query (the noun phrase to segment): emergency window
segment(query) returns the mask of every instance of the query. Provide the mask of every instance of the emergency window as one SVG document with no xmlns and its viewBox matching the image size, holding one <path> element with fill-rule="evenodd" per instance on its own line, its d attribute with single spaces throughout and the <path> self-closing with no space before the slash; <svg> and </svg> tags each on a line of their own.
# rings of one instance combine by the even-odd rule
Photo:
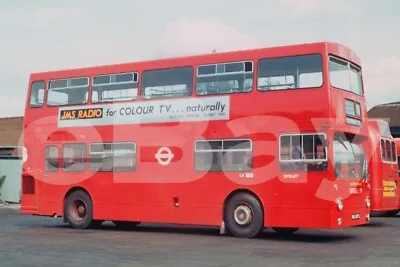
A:
<svg viewBox="0 0 400 267">
<path fill-rule="evenodd" d="M 282 171 L 312 171 L 327 170 L 327 149 L 326 136 L 323 134 L 298 134 L 290 135 L 280 135 L 279 155 L 280 167 Z"/>
<path fill-rule="evenodd" d="M 47 146 L 45 150 L 45 169 L 47 172 L 51 172 L 58 171 L 59 167 L 59 151 L 58 147 L 54 146 Z"/>
<path fill-rule="evenodd" d="M 155 70 L 151 70 L 143 72 L 142 77 L 142 83 L 141 96 L 145 99 L 158 98 L 177 97 L 190 96 L 192 92 L 193 82 L 193 67 L 178 67 L 176 68 L 165 69 Z"/>
<path fill-rule="evenodd" d="M 90 162 L 91 170 L 95 172 L 122 172 L 135 171 L 136 167 L 136 144 L 132 142 L 122 142 L 118 143 L 97 143 L 91 144 L 90 149 Z"/>
<path fill-rule="evenodd" d="M 32 107 L 42 107 L 44 102 L 44 98 L 45 82 L 43 81 L 37 81 L 32 83 L 30 93 L 30 99 L 29 106 Z"/>
<path fill-rule="evenodd" d="M 88 99 L 89 83 L 89 78 L 85 77 L 80 77 L 78 78 L 63 79 L 53 80 L 49 81 L 48 93 L 47 98 L 47 105 L 52 106 L 77 105 L 78 104 L 86 104 Z"/>
<path fill-rule="evenodd" d="M 86 167 L 86 146 L 83 144 L 65 144 L 63 147 L 63 154 L 62 158 L 63 162 L 63 167 L 64 171 L 75 172 L 81 172 L 85 171 Z"/>
<path fill-rule="evenodd" d="M 312 55 L 293 56 L 274 58 L 268 58 L 260 60 L 258 67 L 258 75 L 257 86 L 259 91 L 284 90 L 290 89 L 311 88 L 316 88 L 322 86 L 323 82 L 322 67 L 322 55 L 314 54 Z"/>
<path fill-rule="evenodd" d="M 96 103 L 109 102 L 123 101 L 130 100 L 134 100 L 137 98 L 138 90 L 138 73 L 135 72 L 131 73 L 124 73 L 101 75 L 93 77 L 93 83 L 92 102 Z"/>
<path fill-rule="evenodd" d="M 197 140 L 195 146 L 195 167 L 196 171 L 216 172 L 229 171 L 248 171 L 252 170 L 252 153 L 253 149 L 251 140 L 247 139 L 223 139 L 221 140 Z"/>
<path fill-rule="evenodd" d="M 199 66 L 197 70 L 196 91 L 197 95 L 205 95 L 224 94 L 246 92 L 252 91 L 253 85 L 253 79 L 254 67 L 252 61 L 240 61 L 242 62 L 219 63 Z"/>
</svg>

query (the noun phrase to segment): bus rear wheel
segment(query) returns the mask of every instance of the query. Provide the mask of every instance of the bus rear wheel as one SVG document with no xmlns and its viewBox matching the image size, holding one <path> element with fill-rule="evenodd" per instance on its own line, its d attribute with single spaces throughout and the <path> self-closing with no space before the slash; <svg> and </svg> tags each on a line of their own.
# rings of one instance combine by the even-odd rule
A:
<svg viewBox="0 0 400 267">
<path fill-rule="evenodd" d="M 238 193 L 229 199 L 226 205 L 224 215 L 224 220 L 226 224 L 227 230 L 236 237 L 243 238 L 253 238 L 257 236 L 264 228 L 264 214 L 263 209 L 261 204 L 253 195 L 246 193 Z"/>
<path fill-rule="evenodd" d="M 64 214 L 66 222 L 68 222 L 72 228 L 77 229 L 85 229 L 94 226 L 98 227 L 101 222 L 93 220 L 93 205 L 92 201 L 90 197 L 86 192 L 81 190 L 77 190 L 68 195 L 65 201 L 64 208 Z"/>
</svg>

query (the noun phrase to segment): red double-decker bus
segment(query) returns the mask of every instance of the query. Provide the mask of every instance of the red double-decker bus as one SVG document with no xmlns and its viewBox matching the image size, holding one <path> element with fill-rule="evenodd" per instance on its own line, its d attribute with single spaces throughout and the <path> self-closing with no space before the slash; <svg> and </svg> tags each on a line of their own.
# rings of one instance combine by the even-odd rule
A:
<svg viewBox="0 0 400 267">
<path fill-rule="evenodd" d="M 24 142 L 28 156 L 23 165 L 21 213 L 47 216 L 61 216 L 74 228 L 96 227 L 104 221 L 112 221 L 118 226 L 134 226 L 143 222 L 219 226 L 222 233 L 228 232 L 238 237 L 252 238 L 266 228 L 271 228 L 280 233 L 292 233 L 301 228 L 335 228 L 366 224 L 369 220 L 370 204 L 367 176 L 367 165 L 364 151 L 368 141 L 368 127 L 360 61 L 350 49 L 340 44 L 323 42 L 221 53 L 31 74 L 24 123 Z"/>
<path fill-rule="evenodd" d="M 370 159 L 369 162 L 369 167 L 371 191 L 371 212 L 376 215 L 394 215 L 399 211 L 400 205 L 399 201 L 400 193 L 398 186 L 398 176 L 397 155 L 395 139 L 391 135 L 388 123 L 381 119 L 369 119 L 368 123 L 370 132 L 370 138 L 371 146 L 368 154 Z"/>
</svg>

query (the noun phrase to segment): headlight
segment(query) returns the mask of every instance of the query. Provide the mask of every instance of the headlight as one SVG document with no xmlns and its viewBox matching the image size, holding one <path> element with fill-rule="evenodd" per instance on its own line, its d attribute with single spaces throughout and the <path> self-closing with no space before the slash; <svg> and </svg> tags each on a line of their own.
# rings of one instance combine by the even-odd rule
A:
<svg viewBox="0 0 400 267">
<path fill-rule="evenodd" d="M 344 204 L 343 205 L 343 200 L 339 198 L 336 202 L 337 206 L 339 211 L 343 210 Z"/>
<path fill-rule="evenodd" d="M 370 208 L 371 207 L 371 203 L 370 198 L 371 197 L 367 196 L 365 201 L 366 203 L 367 208 Z"/>
</svg>

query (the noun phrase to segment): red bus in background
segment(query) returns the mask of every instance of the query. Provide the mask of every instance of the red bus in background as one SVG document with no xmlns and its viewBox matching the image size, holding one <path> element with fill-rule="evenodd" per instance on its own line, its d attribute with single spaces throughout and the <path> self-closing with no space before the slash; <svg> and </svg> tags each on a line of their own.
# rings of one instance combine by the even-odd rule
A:
<svg viewBox="0 0 400 267">
<path fill-rule="evenodd" d="M 398 183 L 400 180 L 400 138 L 394 138 L 396 146 L 397 161 L 397 165 L 398 173 L 397 172 Z M 394 215 L 392 214 L 396 212 L 394 212 L 391 214 L 389 215 Z M 396 215 L 398 213 L 397 211 Z M 400 210 L 400 207 L 399 208 Z"/>
<path fill-rule="evenodd" d="M 369 156 L 369 167 L 371 190 L 371 213 L 377 215 L 394 215 L 399 211 L 400 207 L 399 199 L 400 195 L 398 184 L 399 179 L 398 174 L 397 156 L 395 139 L 392 136 L 390 132 L 388 123 L 381 119 L 369 119 L 368 123 L 370 132 L 370 136 L 371 146 Z"/>
<path fill-rule="evenodd" d="M 22 176 L 22 213 L 46 216 L 62 216 L 74 229 L 98 226 L 104 221 L 111 220 L 118 226 L 135 226 L 142 222 L 219 226 L 222 233 L 229 232 L 235 236 L 249 238 L 254 237 L 267 227 L 281 233 L 293 233 L 300 228 L 338 228 L 365 224 L 369 222 L 370 205 L 365 148 L 368 144 L 368 126 L 360 60 L 350 49 L 337 43 L 322 42 L 221 53 L 31 74 L 24 120 L 24 142 L 28 155 Z"/>
<path fill-rule="evenodd" d="M 398 172 L 397 176 L 400 177 L 400 138 L 394 138 L 396 146 L 397 158 Z"/>
</svg>

